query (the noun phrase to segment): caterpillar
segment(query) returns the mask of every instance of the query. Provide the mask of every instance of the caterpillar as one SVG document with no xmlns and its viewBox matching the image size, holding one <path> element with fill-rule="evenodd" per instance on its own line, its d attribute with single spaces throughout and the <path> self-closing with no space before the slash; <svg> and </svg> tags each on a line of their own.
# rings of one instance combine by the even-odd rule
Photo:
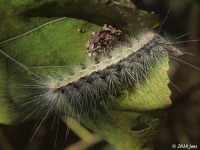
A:
<svg viewBox="0 0 200 150">
<path fill-rule="evenodd" d="M 139 34 L 136 38 L 130 39 L 130 45 L 124 45 L 118 48 L 115 48 L 111 53 L 109 57 L 105 57 L 100 59 L 99 63 L 91 62 L 87 62 L 89 65 L 84 66 L 85 68 L 78 71 L 75 68 L 74 74 L 63 77 L 55 76 L 57 77 L 47 76 L 47 77 L 43 75 L 37 82 L 37 87 L 40 91 L 34 96 L 39 105 L 44 104 L 53 111 L 57 110 L 61 112 L 68 110 L 72 107 L 72 110 L 77 110 L 79 114 L 83 113 L 87 113 L 89 108 L 94 107 L 100 101 L 104 101 L 106 104 L 110 96 L 114 96 L 120 94 L 121 90 L 133 87 L 135 85 L 145 78 L 148 73 L 148 67 L 153 65 L 156 60 L 160 59 L 170 53 L 173 55 L 179 56 L 183 54 L 162 37 L 155 32 L 150 31 Z"/>
<path fill-rule="evenodd" d="M 137 85 L 144 80 L 148 74 L 148 69 L 154 65 L 158 61 L 164 57 L 171 55 L 178 57 L 184 54 L 174 47 L 171 42 L 167 40 L 162 36 L 158 33 L 154 31 L 144 31 L 134 37 L 129 39 L 129 43 L 122 45 L 118 47 L 114 47 L 109 55 L 102 58 L 99 58 L 99 62 L 92 61 L 86 62 L 85 66 L 80 66 L 74 69 L 73 75 L 61 76 L 51 76 L 43 74 L 44 75 L 36 75 L 36 81 L 37 85 L 32 87 L 37 90 L 36 94 L 31 96 L 33 99 L 30 104 L 34 104 L 37 108 L 32 113 L 36 112 L 40 109 L 48 110 L 43 117 L 45 118 L 51 113 L 58 113 L 63 112 L 68 115 L 79 115 L 87 114 L 89 113 L 98 107 L 97 104 L 101 102 L 105 103 L 109 103 L 109 98 L 113 96 L 119 96 L 122 90 L 132 88 Z M 9 58 L 11 58 L 1 50 L 0 53 Z M 74 112 L 71 114 L 68 112 Z M 44 121 L 42 119 L 41 123 Z"/>
<path fill-rule="evenodd" d="M 109 98 L 113 96 L 119 96 L 120 91 L 132 88 L 145 79 L 148 73 L 148 69 L 154 65 L 156 61 L 168 55 L 172 55 L 178 57 L 183 55 L 183 52 L 174 47 L 171 42 L 166 40 L 165 38 L 155 31 L 143 31 L 134 37 L 130 38 L 128 43 L 113 48 L 109 55 L 105 55 L 99 58 L 98 62 L 88 60 L 85 64 L 84 68 L 80 66 L 75 67 L 73 74 L 65 76 L 57 75 L 53 76 L 44 74 L 38 75 L 34 73 L 24 65 L 19 62 L 8 55 L 1 49 L 0 52 L 2 54 L 24 68 L 26 70 L 36 76 L 36 85 L 31 85 L 30 87 L 35 90 L 34 95 L 29 96 L 34 100 L 29 101 L 23 105 L 35 105 L 36 109 L 30 114 L 37 112 L 39 109 L 44 108 L 48 109 L 46 116 L 51 113 L 58 112 L 62 113 L 63 112 L 68 115 L 75 115 L 86 114 L 91 111 L 95 111 L 91 108 L 96 108 L 96 104 L 101 102 L 109 104 Z M 66 19 L 66 17 L 49 22 L 51 23 Z M 19 38 L 17 37 L 0 43 L 2 43 Z M 50 23 L 47 23 L 41 26 L 42 27 Z M 39 27 L 33 30 L 34 31 L 41 27 Z M 117 32 L 121 34 L 118 29 Z M 24 36 L 22 34 L 18 37 Z"/>
</svg>

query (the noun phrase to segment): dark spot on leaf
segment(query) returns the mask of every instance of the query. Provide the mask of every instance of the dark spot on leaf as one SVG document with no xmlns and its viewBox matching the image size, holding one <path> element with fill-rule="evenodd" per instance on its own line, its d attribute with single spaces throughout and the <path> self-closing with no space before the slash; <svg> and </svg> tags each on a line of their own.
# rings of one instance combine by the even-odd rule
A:
<svg viewBox="0 0 200 150">
<path fill-rule="evenodd" d="M 132 132 L 138 132 L 143 131 L 150 128 L 150 125 L 148 124 L 145 116 L 142 115 L 138 117 L 134 123 L 134 124 L 131 129 Z"/>
</svg>

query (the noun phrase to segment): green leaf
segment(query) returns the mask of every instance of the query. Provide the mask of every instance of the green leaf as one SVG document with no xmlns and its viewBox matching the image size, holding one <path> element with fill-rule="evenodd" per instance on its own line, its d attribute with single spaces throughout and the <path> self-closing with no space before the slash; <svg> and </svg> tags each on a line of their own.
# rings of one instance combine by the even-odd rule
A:
<svg viewBox="0 0 200 150">
<path fill-rule="evenodd" d="M 115 98 L 111 101 L 112 107 L 122 110 L 130 110 L 141 111 L 154 110 L 162 108 L 165 108 L 171 105 L 171 101 L 169 97 L 171 94 L 171 92 L 168 87 L 169 80 L 168 77 L 167 72 L 169 69 L 168 60 L 168 56 L 167 56 L 160 58 L 156 65 L 157 66 L 151 66 L 153 67 L 149 70 L 148 75 L 144 81 L 139 84 L 137 84 L 134 88 L 129 91 L 123 91 L 123 93 L 121 97 Z"/>
<path fill-rule="evenodd" d="M 148 13 L 144 11 L 127 7 L 125 2 L 109 6 L 106 5 L 105 1 L 93 2 L 95 1 L 76 1 L 68 0 L 62 1 L 44 0 L 38 3 L 30 0 L 23 1 L 19 0 L 13 0 L 9 1 L 1 1 L 0 10 L 1 21 L 0 24 L 0 47 L 9 55 L 25 65 L 29 67 L 34 67 L 35 71 L 45 70 L 48 72 L 60 72 L 60 67 L 41 67 L 44 66 L 61 66 L 68 70 L 71 65 L 83 63 L 87 57 L 85 44 L 92 32 L 100 30 L 99 24 L 101 25 L 107 23 L 125 30 L 133 32 L 144 26 L 151 28 L 157 25 L 157 19 L 156 15 Z M 20 87 L 25 84 L 30 84 L 28 79 L 31 75 L 22 68 L 8 59 L 5 60 L 2 56 L 0 60 L 2 65 L 0 71 L 2 72 L 0 77 L 4 83 L 2 84 L 1 92 L 3 95 L 1 96 L 2 102 L 10 103 L 23 101 L 24 97 L 19 96 L 29 94 L 27 91 Z M 58 16 L 65 16 L 79 18 L 77 19 L 73 19 L 67 18 L 54 23 L 49 24 L 36 30 L 10 41 L 6 41 L 11 38 L 18 36 L 53 20 Z M 85 31 L 85 33 L 81 33 L 76 30 L 81 29 Z M 90 23 L 79 19 L 84 19 L 97 24 Z M 46 19 L 45 16 L 51 17 Z"/>
<path fill-rule="evenodd" d="M 88 56 L 86 52 L 85 44 L 92 32 L 99 30 L 102 25 L 106 23 L 132 34 L 137 31 L 147 27 L 151 29 L 157 26 L 157 15 L 133 8 L 126 7 L 126 5 L 113 4 L 112 6 L 107 6 L 104 1 L 95 2 L 91 0 L 81 1 L 64 0 L 62 1 L 44 0 L 39 2 L 28 0 L 23 1 L 19 0 L 12 0 L 7 3 L 1 0 L 0 11 L 1 20 L 0 25 L 0 48 L 9 55 L 30 68 L 35 72 L 46 72 L 46 74 L 62 74 L 62 72 L 70 71 L 70 66 L 78 64 L 82 64 Z M 158 112 L 150 112 L 157 109 L 161 109 L 171 104 L 171 102 L 168 96 L 170 92 L 167 86 L 168 82 L 167 72 L 168 68 L 168 58 L 164 57 L 149 71 L 147 82 L 145 81 L 132 90 L 128 91 L 126 90 L 122 92 L 123 97 L 111 98 L 109 104 L 112 108 L 112 111 L 107 111 L 102 115 L 99 111 L 94 121 L 88 117 L 82 118 L 82 122 L 96 132 L 102 135 L 111 143 L 117 145 L 118 149 L 130 149 L 133 147 L 140 150 L 145 145 L 150 142 L 155 131 L 160 121 L 160 116 L 154 115 Z M 15 113 L 10 110 L 10 105 L 27 100 L 26 96 L 30 91 L 21 87 L 31 83 L 29 79 L 34 76 L 17 64 L 1 55 L 0 56 L 0 77 L 1 81 L 0 98 L 0 123 L 8 124 L 12 124 L 20 121 L 20 117 Z M 62 16 L 70 17 L 41 26 L 49 21 Z M 145 117 L 142 123 L 146 124 L 145 128 L 140 130 L 136 129 L 141 125 L 140 116 Z M 78 32 L 78 28 L 84 30 L 84 33 Z M 27 34 L 23 34 L 29 31 L 32 31 Z M 7 39 L 14 38 L 11 40 Z M 32 29 L 37 28 L 37 30 Z"/>
<path fill-rule="evenodd" d="M 63 18 L 62 20 L 49 24 L 33 32 L 19 38 L 0 44 L 1 48 L 9 55 L 30 68 L 36 72 L 45 71 L 49 73 L 56 72 L 60 72 L 61 68 L 66 72 L 70 67 L 71 65 L 80 64 L 84 62 L 87 56 L 85 45 L 88 39 L 92 32 L 101 29 L 98 26 L 85 21 L 75 19 L 67 18 Z M 1 81 L 4 82 L 4 85 L 9 84 L 9 86 L 1 92 L 2 93 L 7 94 L 0 97 L 5 101 L 9 99 L 10 102 L 21 102 L 25 100 L 26 96 L 30 91 L 23 88 L 23 85 L 31 84 L 29 78 L 33 78 L 31 74 L 25 70 L 20 66 L 7 58 L 6 62 L 5 59 L 0 59 L 2 66 L 0 69 L 1 72 L 4 72 L 1 75 L 1 79 L 7 79 Z M 78 32 L 78 29 L 82 29 L 85 31 L 84 33 Z M 24 97 L 21 95 L 25 95 Z"/>
<path fill-rule="evenodd" d="M 167 73 L 168 67 L 168 56 L 165 57 L 158 61 L 157 61 L 156 65 L 149 70 L 149 74 L 146 81 L 141 84 L 131 92 L 129 93 L 126 92 L 126 95 L 119 98 L 114 99 L 108 104 L 111 104 L 111 110 L 103 110 L 95 115 L 95 119 L 92 120 L 86 116 L 80 120 L 88 127 L 96 133 L 98 133 L 104 137 L 107 141 L 115 146 L 117 150 L 141 150 L 150 147 L 153 140 L 156 132 L 162 120 L 166 115 L 166 111 L 155 110 L 158 109 L 162 109 L 167 106 L 171 104 L 171 100 L 169 98 L 170 91 L 167 85 L 169 82 Z"/>
<path fill-rule="evenodd" d="M 28 0 L 20 1 L 22 0 L 9 0 L 11 1 L 2 0 L 0 7 L 0 16 L 1 20 L 0 25 L 0 41 L 8 39 L 25 32 L 46 22 L 54 18 L 61 17 L 65 17 L 74 18 L 87 21 L 101 26 L 105 24 L 108 24 L 118 28 L 122 29 L 131 33 L 137 32 L 142 29 L 147 28 L 153 29 L 151 28 L 158 26 L 158 15 L 151 13 L 145 12 L 147 11 L 137 9 L 133 7 L 128 7 L 127 1 L 120 0 L 111 6 L 107 5 L 106 1 L 102 0 L 97 1 L 91 0 L 57 0 L 59 1 L 51 0 L 43 0 L 39 2 Z M 33 19 L 38 18 L 33 21 Z"/>
</svg>

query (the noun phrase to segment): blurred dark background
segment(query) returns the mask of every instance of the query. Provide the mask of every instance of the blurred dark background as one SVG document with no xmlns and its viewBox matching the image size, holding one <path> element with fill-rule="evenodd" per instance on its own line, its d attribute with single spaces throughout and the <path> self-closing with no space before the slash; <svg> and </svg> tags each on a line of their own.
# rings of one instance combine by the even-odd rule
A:
<svg viewBox="0 0 200 150">
<path fill-rule="evenodd" d="M 170 79 L 173 84 L 168 84 L 172 92 L 171 98 L 173 102 L 172 107 L 168 108 L 168 116 L 162 124 L 156 137 L 153 149 L 160 150 L 167 150 L 172 149 L 170 145 L 180 143 L 185 144 L 189 143 L 200 147 L 200 69 L 190 66 L 193 65 L 200 68 L 200 53 L 199 42 L 186 42 L 175 45 L 185 52 L 185 55 L 180 59 L 185 62 L 174 61 L 176 60 L 170 60 L 170 68 L 169 73 Z M 200 1 L 196 0 L 132 0 L 138 8 L 146 10 L 150 12 L 153 11 L 158 14 L 160 14 L 160 21 L 164 20 L 169 10 L 169 14 L 162 27 L 163 34 L 175 41 L 186 41 L 188 40 L 199 39 L 200 35 L 199 28 L 200 30 Z M 14 126 L 8 126 L 0 125 L 1 128 L 0 133 L 0 149 L 5 150 L 60 150 L 65 148 L 69 145 L 80 140 L 74 133 L 70 131 L 67 140 L 66 137 L 67 126 L 61 121 L 59 123 L 59 129 L 56 146 L 55 147 L 56 129 L 52 130 L 51 125 L 53 118 L 50 118 L 46 123 L 41 126 L 34 139 L 30 143 L 29 141 L 33 133 L 33 129 L 36 121 L 31 121 Z M 92 150 L 110 150 L 111 148 L 107 143 L 103 141 L 89 149 Z M 176 40 L 175 38 L 185 34 L 186 35 Z M 187 53 L 191 53 L 194 55 L 186 54 Z M 188 66 L 186 63 L 192 64 Z"/>
</svg>

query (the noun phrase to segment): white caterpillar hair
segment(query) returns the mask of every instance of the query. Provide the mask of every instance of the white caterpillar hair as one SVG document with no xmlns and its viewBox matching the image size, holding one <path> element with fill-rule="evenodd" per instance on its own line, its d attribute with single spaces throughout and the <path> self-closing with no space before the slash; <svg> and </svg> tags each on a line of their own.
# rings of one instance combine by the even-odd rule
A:
<svg viewBox="0 0 200 150">
<path fill-rule="evenodd" d="M 62 113 L 64 112 L 67 115 L 75 115 L 76 117 L 82 114 L 86 114 L 90 112 L 94 112 L 98 107 L 98 105 L 101 101 L 107 104 L 109 100 L 109 97 L 119 95 L 121 90 L 132 88 L 138 83 L 145 78 L 148 73 L 148 68 L 154 65 L 157 60 L 170 53 L 171 55 L 179 56 L 183 54 L 174 47 L 164 38 L 155 32 L 150 31 L 139 34 L 136 38 L 130 38 L 131 44 L 121 46 L 113 49 L 109 57 L 104 57 L 97 63 L 93 62 L 87 63 L 84 69 L 75 70 L 73 75 L 61 76 L 56 76 L 42 75 L 38 81 L 37 79 L 37 85 L 38 92 L 34 96 L 34 100 L 30 103 L 33 104 L 38 108 L 35 111 L 39 109 L 44 109 L 49 110 L 45 113 L 57 112 Z"/>
<path fill-rule="evenodd" d="M 167 40 L 157 32 L 151 31 L 144 31 L 134 37 L 132 37 L 128 40 L 130 43 L 113 48 L 110 54 L 99 59 L 99 63 L 91 60 L 85 62 L 85 66 L 79 66 L 71 69 L 74 70 L 73 74 L 58 75 L 61 73 L 51 74 L 37 74 L 10 56 L 0 49 L 0 53 L 2 54 L 36 76 L 34 80 L 34 85 L 28 86 L 27 91 L 31 89 L 30 94 L 27 98 L 27 101 L 20 105 L 20 107 L 31 112 L 25 111 L 26 118 L 37 115 L 36 116 L 39 120 L 36 125 L 36 129 L 34 133 L 33 138 L 40 126 L 49 115 L 54 114 L 54 120 L 62 114 L 74 117 L 79 120 L 82 116 L 94 117 L 97 112 L 106 111 L 109 106 L 110 98 L 119 96 L 123 90 L 127 90 L 132 89 L 146 79 L 150 69 L 160 60 L 164 57 L 168 57 L 181 61 L 177 57 L 183 55 L 183 53 L 174 47 L 171 42 Z M 180 61 L 187 64 L 199 70 L 200 69 L 188 63 Z M 17 36 L 17 38 L 22 36 L 27 34 L 22 34 L 24 35 Z M 102 108 L 102 103 L 105 104 Z M 61 72 L 66 72 L 69 70 L 63 71 Z M 15 37 L 10 40 L 16 39 Z M 4 42 L 10 41 L 9 39 Z"/>
</svg>

